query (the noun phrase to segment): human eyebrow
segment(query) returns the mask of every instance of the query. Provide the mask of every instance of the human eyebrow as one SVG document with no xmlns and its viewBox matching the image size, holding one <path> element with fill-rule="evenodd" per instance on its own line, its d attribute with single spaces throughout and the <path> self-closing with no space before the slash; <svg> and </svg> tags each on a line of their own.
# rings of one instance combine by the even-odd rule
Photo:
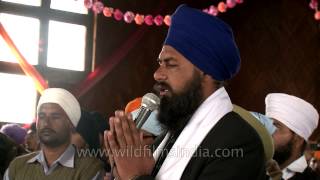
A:
<svg viewBox="0 0 320 180">
<path fill-rule="evenodd" d="M 170 57 L 162 59 L 158 58 L 157 61 L 160 65 L 163 63 L 164 63 L 168 64 L 166 63 L 176 62 L 176 59 L 172 57 Z"/>
<path fill-rule="evenodd" d="M 56 112 L 51 114 L 53 115 L 51 116 L 62 116 L 64 114 Z"/>
<path fill-rule="evenodd" d="M 176 59 L 172 57 L 169 57 L 162 60 L 167 63 L 171 62 L 175 62 L 176 60 Z"/>
</svg>

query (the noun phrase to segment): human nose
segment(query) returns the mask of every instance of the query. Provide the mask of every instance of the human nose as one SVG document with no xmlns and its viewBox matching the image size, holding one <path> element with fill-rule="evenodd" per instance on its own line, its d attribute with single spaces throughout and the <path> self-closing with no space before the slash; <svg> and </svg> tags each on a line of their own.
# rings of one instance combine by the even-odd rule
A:
<svg viewBox="0 0 320 180">
<path fill-rule="evenodd" d="M 154 73 L 154 79 L 158 82 L 163 81 L 167 79 L 167 76 L 163 68 L 163 67 L 160 66 Z"/>
<path fill-rule="evenodd" d="M 49 117 L 47 116 L 43 117 L 42 117 L 37 120 L 40 121 L 40 127 L 43 127 L 41 128 L 46 127 L 50 126 L 50 124 L 51 122 Z"/>
</svg>

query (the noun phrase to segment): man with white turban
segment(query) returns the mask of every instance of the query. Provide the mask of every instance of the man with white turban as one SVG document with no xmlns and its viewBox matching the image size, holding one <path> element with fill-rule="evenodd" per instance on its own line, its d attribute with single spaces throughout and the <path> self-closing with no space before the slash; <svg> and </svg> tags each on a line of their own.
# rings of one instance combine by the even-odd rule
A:
<svg viewBox="0 0 320 180">
<path fill-rule="evenodd" d="M 265 101 L 266 105 L 266 116 L 272 118 L 277 129 L 273 135 L 275 150 L 274 158 L 278 163 L 283 172 L 282 178 L 286 180 L 288 179 L 293 180 L 303 180 L 320 179 L 308 167 L 304 152 L 306 145 L 306 143 L 311 135 L 318 125 L 319 115 L 316 109 L 309 103 L 297 97 L 291 95 L 280 93 L 267 94 Z"/>
<path fill-rule="evenodd" d="M 78 123 L 81 115 L 80 104 L 72 94 L 64 89 L 58 88 L 49 88 L 44 91 L 38 103 L 37 110 L 37 120 L 36 124 L 37 128 L 37 132 L 41 145 L 41 149 L 40 151 L 21 156 L 12 161 L 4 176 L 4 180 L 13 179 L 17 179 L 21 180 L 26 179 L 80 179 L 86 180 L 91 179 L 100 179 L 103 177 L 102 164 L 99 160 L 91 157 L 82 157 L 77 153 L 75 148 L 71 143 L 71 135 Z"/>
</svg>

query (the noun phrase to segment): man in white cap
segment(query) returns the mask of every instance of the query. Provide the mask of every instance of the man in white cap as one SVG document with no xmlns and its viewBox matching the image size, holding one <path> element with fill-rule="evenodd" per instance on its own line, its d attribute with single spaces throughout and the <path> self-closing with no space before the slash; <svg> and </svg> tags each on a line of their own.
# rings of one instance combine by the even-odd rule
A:
<svg viewBox="0 0 320 180">
<path fill-rule="evenodd" d="M 99 160 L 91 157 L 80 157 L 75 148 L 71 143 L 71 135 L 78 123 L 81 115 L 80 107 L 79 103 L 71 93 L 61 88 L 50 88 L 45 90 L 40 98 L 37 108 L 37 132 L 41 145 L 41 149 L 40 151 L 21 156 L 12 161 L 4 177 L 5 180 L 21 179 L 81 179 L 85 180 L 92 179 L 100 179 L 103 177 L 102 164 Z"/>
<path fill-rule="evenodd" d="M 306 145 L 306 143 L 312 133 L 318 126 L 319 115 L 316 109 L 309 103 L 297 97 L 291 95 L 280 93 L 267 94 L 265 101 L 266 105 L 266 116 L 272 118 L 277 129 L 273 135 L 275 150 L 274 158 L 278 163 L 283 172 L 282 178 L 286 180 L 288 179 L 293 180 L 299 180 L 320 179 L 308 167 L 304 152 Z"/>
</svg>

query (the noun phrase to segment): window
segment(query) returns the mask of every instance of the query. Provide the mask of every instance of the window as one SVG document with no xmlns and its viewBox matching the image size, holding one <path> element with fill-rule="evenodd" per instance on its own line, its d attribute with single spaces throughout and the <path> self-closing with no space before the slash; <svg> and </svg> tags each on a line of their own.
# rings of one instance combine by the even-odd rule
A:
<svg viewBox="0 0 320 180">
<path fill-rule="evenodd" d="M 39 30 L 40 24 L 38 19 L 23 16 L 11 15 L 13 14 L 0 13 L 0 21 L 3 25 L 9 35 L 15 43 L 15 44 L 30 64 L 34 65 L 38 64 L 39 38 Z M 13 62 L 17 62 L 16 58 L 12 55 L 10 49 L 0 35 L 0 59 L 4 61 Z"/>
<path fill-rule="evenodd" d="M 60 22 L 56 21 L 49 21 L 49 29 L 48 48 L 47 65 L 50 67 L 54 67 L 64 69 L 83 71 L 84 69 L 84 62 L 85 56 L 84 58 L 85 46 L 85 38 L 86 30 L 85 26 L 78 25 L 67 23 Z"/>
<path fill-rule="evenodd" d="M 11 74 L 5 73 L 0 73 L 0 82 L 1 86 L 0 91 L 0 107 L 1 111 L 0 116 L 0 121 L 3 122 L 28 123 L 31 123 L 35 116 L 37 93 L 33 81 L 29 77 L 22 75 Z"/>
<path fill-rule="evenodd" d="M 15 3 L 27 5 L 36 6 L 40 6 L 41 4 L 41 0 L 3 0 L 3 1 Z"/>
<path fill-rule="evenodd" d="M 86 14 L 88 13 L 88 11 L 84 6 L 84 0 L 51 0 L 50 8 L 55 9 L 66 11 L 77 13 Z"/>
<path fill-rule="evenodd" d="M 68 85 L 73 85 L 83 79 L 91 70 L 93 35 L 93 15 L 84 6 L 84 0 L 0 0 L 0 21 L 17 47 L 26 60 L 38 70 L 49 83 Z M 0 90 L 1 101 L 0 108 L 5 108 L 8 113 L 0 115 L 0 121 L 24 123 L 30 121 L 30 115 L 35 116 L 37 94 L 33 88 L 31 81 L 22 71 L 12 53 L 0 35 L 0 78 L 1 88 L 5 83 L 7 87 Z M 10 105 L 9 99 L 14 97 L 24 102 L 17 107 L 15 99 L 15 106 Z M 27 97 L 21 95 L 14 89 L 23 90 Z M 7 97 L 6 102 L 1 99 Z"/>
</svg>

